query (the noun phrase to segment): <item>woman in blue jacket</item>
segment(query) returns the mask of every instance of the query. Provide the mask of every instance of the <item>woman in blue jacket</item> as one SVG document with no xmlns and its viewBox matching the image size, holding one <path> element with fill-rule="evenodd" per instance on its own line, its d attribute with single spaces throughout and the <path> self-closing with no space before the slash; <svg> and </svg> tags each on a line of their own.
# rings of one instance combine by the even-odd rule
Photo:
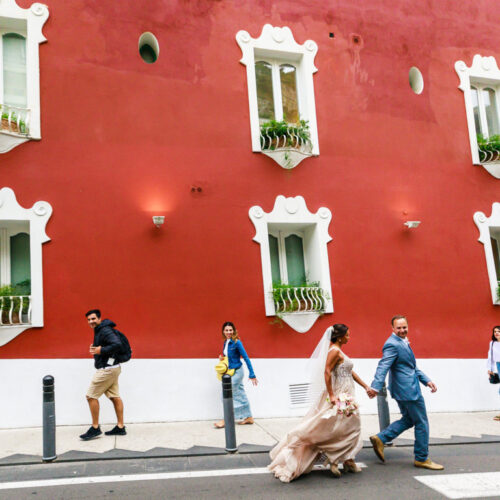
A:
<svg viewBox="0 0 500 500">
<path fill-rule="evenodd" d="M 228 358 L 228 369 L 236 369 L 232 378 L 232 383 L 233 403 L 235 420 L 241 425 L 250 424 L 254 423 L 250 408 L 250 405 L 244 387 L 244 370 L 241 359 L 244 359 L 249 371 L 249 378 L 255 386 L 259 383 L 254 373 L 252 365 L 241 341 L 238 336 L 237 330 L 232 322 L 225 322 L 222 326 L 222 336 L 224 340 L 223 353 L 220 357 L 222 360 L 226 355 Z M 224 428 L 224 419 L 213 424 L 217 428 Z"/>
</svg>

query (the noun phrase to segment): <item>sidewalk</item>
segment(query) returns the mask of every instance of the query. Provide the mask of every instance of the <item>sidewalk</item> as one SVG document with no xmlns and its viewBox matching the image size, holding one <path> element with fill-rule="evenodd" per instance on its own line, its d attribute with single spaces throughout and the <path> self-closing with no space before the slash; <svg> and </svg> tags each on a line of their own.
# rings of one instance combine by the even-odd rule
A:
<svg viewBox="0 0 500 500">
<path fill-rule="evenodd" d="M 63 426 L 57 428 L 56 443 L 58 461 L 65 461 L 178 456 L 211 455 L 225 454 L 225 435 L 223 429 L 214 429 L 212 421 L 127 424 L 127 436 L 102 436 L 94 440 L 85 442 L 80 440 L 78 436 L 87 430 L 88 426 Z M 429 413 L 431 444 L 461 444 L 483 442 L 500 442 L 500 423 L 492 419 L 499 412 L 474 412 L 472 413 Z M 42 428 L 26 428 L 0 430 L 0 466 L 17 464 L 40 463 L 42 452 Z M 280 418 L 278 419 L 257 419 L 254 425 L 236 426 L 236 435 L 240 453 L 253 453 L 266 452 L 285 434 L 296 425 L 300 418 Z M 374 415 L 362 415 L 362 435 L 365 442 L 365 446 L 369 446 L 368 437 L 378 431 L 378 417 Z M 413 446 L 413 430 L 402 433 L 395 446 Z M 101 425 L 102 430 L 108 430 L 113 425 Z M 391 422 L 400 416 L 396 414 L 391 416 Z"/>
</svg>

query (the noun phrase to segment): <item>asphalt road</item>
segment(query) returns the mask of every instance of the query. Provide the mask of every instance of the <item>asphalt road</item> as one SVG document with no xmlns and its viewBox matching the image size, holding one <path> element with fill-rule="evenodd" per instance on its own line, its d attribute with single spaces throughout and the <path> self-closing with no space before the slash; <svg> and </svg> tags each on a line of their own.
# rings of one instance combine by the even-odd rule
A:
<svg viewBox="0 0 500 500">
<path fill-rule="evenodd" d="M 460 498 L 483 498 L 500 499 L 500 443 L 431 446 L 431 458 L 445 466 L 445 472 L 433 472 L 415 468 L 412 464 L 412 448 L 399 447 L 386 450 L 387 463 L 381 464 L 370 449 L 362 449 L 357 460 L 367 465 L 361 474 L 345 474 L 339 479 L 333 478 L 328 470 L 315 471 L 289 484 L 283 484 L 263 469 L 269 462 L 267 454 L 254 454 L 226 456 L 129 460 L 116 460 L 0 467 L 0 487 L 6 483 L 25 481 L 39 481 L 61 478 L 65 484 L 68 477 L 79 481 L 106 476 L 121 476 L 112 482 L 105 478 L 102 483 L 44 486 L 38 484 L 23 488 L 0 489 L 0 500 L 21 499 L 53 500 L 94 499 L 170 499 L 195 500 L 214 499 L 221 500 L 244 499 L 331 499 L 410 500 L 441 499 L 447 497 L 414 478 L 430 476 L 436 477 L 454 475 L 447 484 L 461 493 L 479 477 L 481 482 L 478 492 L 489 484 L 489 496 L 469 496 Z M 137 474 L 147 474 L 152 480 L 122 480 L 122 476 L 129 479 Z M 238 473 L 238 469 L 250 469 L 243 474 Z M 172 478 L 175 473 L 185 476 L 180 478 Z M 499 474 L 476 474 L 487 472 Z M 205 473 L 206 477 L 195 476 Z M 191 474 L 196 477 L 184 477 Z"/>
</svg>

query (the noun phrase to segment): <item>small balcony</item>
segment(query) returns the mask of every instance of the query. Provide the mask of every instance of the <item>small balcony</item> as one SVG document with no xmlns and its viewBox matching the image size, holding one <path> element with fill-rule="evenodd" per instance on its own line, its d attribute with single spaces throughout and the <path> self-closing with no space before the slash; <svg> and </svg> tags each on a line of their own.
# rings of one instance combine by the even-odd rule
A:
<svg viewBox="0 0 500 500">
<path fill-rule="evenodd" d="M 273 296 L 276 312 L 279 315 L 285 313 L 307 313 L 311 312 L 320 313 L 324 312 L 326 303 L 324 290 L 318 286 L 302 286 L 280 285 L 273 287 Z"/>
<path fill-rule="evenodd" d="M 5 295 L 0 297 L 0 326 L 8 326 L 27 325 L 31 324 L 32 303 L 32 299 L 31 295 Z"/>
<path fill-rule="evenodd" d="M 16 136 L 29 137 L 30 110 L 28 109 L 2 104 L 0 104 L 1 118 L 0 133 L 9 134 Z"/>
<path fill-rule="evenodd" d="M 304 158 L 312 156 L 312 145 L 310 137 L 308 122 L 303 120 L 296 124 L 289 124 L 284 121 L 279 122 L 272 120 L 265 123 L 260 126 L 260 138 L 261 152 L 272 158 L 285 169 L 291 169 L 298 165 Z"/>
</svg>

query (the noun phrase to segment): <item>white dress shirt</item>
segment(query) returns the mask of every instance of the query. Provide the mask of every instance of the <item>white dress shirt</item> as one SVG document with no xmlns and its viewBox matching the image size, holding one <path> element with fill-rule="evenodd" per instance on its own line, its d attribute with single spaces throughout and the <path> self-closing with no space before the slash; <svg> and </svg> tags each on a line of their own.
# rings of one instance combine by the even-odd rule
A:
<svg viewBox="0 0 500 500">
<path fill-rule="evenodd" d="M 500 362 L 500 341 L 490 341 L 488 353 L 487 370 L 498 373 L 497 367 L 496 363 Z"/>
</svg>

